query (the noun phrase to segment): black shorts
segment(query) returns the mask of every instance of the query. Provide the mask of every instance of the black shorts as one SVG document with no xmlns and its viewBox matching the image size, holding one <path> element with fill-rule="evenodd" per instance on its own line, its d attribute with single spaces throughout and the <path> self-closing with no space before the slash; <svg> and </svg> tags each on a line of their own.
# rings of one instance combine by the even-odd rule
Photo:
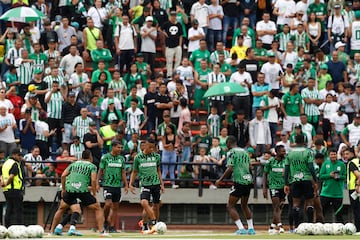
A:
<svg viewBox="0 0 360 240">
<path fill-rule="evenodd" d="M 141 187 L 141 191 L 140 198 L 141 200 L 145 199 L 149 201 L 150 202 L 152 196 L 152 201 L 155 205 L 156 204 L 160 203 L 161 189 L 160 185 L 153 185 L 151 186 L 147 186 Z"/>
<path fill-rule="evenodd" d="M 251 189 L 253 186 L 253 184 L 245 185 L 237 183 L 234 183 L 232 187 L 231 186 L 230 194 L 231 196 L 240 197 L 238 198 L 245 196 L 249 196 L 250 194 Z"/>
<path fill-rule="evenodd" d="M 112 202 L 120 202 L 121 200 L 121 188 L 119 187 L 110 187 L 104 186 L 103 189 L 103 196 L 105 200 L 112 200 Z"/>
<path fill-rule="evenodd" d="M 284 189 L 269 189 L 271 198 L 279 198 L 281 200 L 285 200 L 286 193 L 285 195 Z"/>
<path fill-rule="evenodd" d="M 88 206 L 93 204 L 97 202 L 96 198 L 89 192 L 81 193 L 75 193 L 65 192 L 64 196 L 63 197 L 63 201 L 70 206 L 78 203 L 77 199 L 81 200 L 81 204 L 84 206 Z"/>
<path fill-rule="evenodd" d="M 293 198 L 300 198 L 304 197 L 306 199 L 310 199 L 314 197 L 314 191 L 313 186 L 311 181 L 300 181 L 298 182 L 294 182 L 292 183 L 290 188 L 291 190 L 291 194 Z"/>
</svg>

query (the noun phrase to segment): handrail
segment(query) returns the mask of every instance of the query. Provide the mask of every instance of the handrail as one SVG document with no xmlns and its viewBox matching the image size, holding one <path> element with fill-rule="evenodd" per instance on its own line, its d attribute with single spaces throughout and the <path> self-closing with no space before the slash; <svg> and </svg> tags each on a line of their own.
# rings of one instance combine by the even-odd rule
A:
<svg viewBox="0 0 360 240">
<path fill-rule="evenodd" d="M 185 182 L 192 182 L 197 181 L 199 182 L 198 187 L 198 195 L 200 198 L 203 194 L 204 182 L 208 182 L 209 181 L 214 182 L 218 179 L 215 179 L 203 178 L 202 173 L 202 171 L 199 171 L 199 177 L 197 178 L 184 178 L 179 181 Z M 179 163 L 173 163 L 165 162 L 160 164 L 165 165 L 188 165 L 192 166 L 196 165 L 201 166 L 220 166 L 214 163 L 185 162 Z M 41 163 L 45 164 L 50 163 L 69 163 L 69 164 L 73 163 L 73 161 L 65 160 L 56 160 L 52 161 L 46 160 L 44 160 L 40 162 L 38 161 L 26 161 L 26 163 Z M 254 193 L 254 198 L 257 198 L 257 191 L 258 187 L 256 185 L 256 174 L 255 174 L 258 167 L 262 167 L 259 165 L 252 165 L 253 169 L 252 170 L 253 174 L 251 175 L 253 176 L 254 188 L 253 195 Z M 25 180 L 61 180 L 60 176 L 56 178 L 52 177 L 25 177 Z M 166 178 L 162 180 L 165 181 L 178 181 L 180 180 L 178 179 Z M 222 181 L 231 183 L 233 181 L 229 179 L 226 179 Z M 128 161 L 124 163 L 127 164 L 131 164 L 134 162 L 130 161 Z M 4 160 L 0 160 L 0 164 L 4 163 Z"/>
</svg>

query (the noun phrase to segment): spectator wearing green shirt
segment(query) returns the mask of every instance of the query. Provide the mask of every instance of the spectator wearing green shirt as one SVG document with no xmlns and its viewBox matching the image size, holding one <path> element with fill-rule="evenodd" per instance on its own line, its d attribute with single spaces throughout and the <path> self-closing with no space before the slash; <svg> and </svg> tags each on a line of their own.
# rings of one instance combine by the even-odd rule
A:
<svg viewBox="0 0 360 240">
<path fill-rule="evenodd" d="M 263 43 L 261 39 L 257 39 L 255 49 L 254 47 L 255 54 L 255 58 L 258 62 L 259 60 L 259 67 L 263 67 L 261 66 L 268 60 L 267 55 L 267 51 L 264 47 L 263 49 Z"/>
<path fill-rule="evenodd" d="M 104 44 L 102 40 L 97 40 L 96 43 L 96 49 L 95 49 L 90 52 L 92 61 L 93 61 L 93 71 L 97 70 L 98 68 L 98 64 L 100 60 L 104 61 L 105 65 L 105 68 L 108 69 L 109 65 L 109 64 L 113 59 L 112 55 L 109 49 L 105 48 L 104 49 Z"/>
<path fill-rule="evenodd" d="M 152 70 L 150 69 L 150 65 L 146 62 L 144 62 L 144 57 L 143 53 L 137 53 L 136 57 L 136 61 L 135 63 L 137 67 L 138 71 L 142 76 L 143 79 L 148 79 L 150 78 L 152 74 Z M 147 88 L 148 84 L 147 84 L 145 86 L 143 87 Z M 146 82 L 147 83 L 147 80 Z"/>
<path fill-rule="evenodd" d="M 8 72 L 5 76 L 5 81 L 8 87 L 8 88 L 14 86 L 16 87 L 16 91 L 18 92 L 18 87 L 20 84 L 20 82 L 17 76 L 17 71 L 15 66 L 14 65 L 10 65 L 9 67 L 9 71 Z"/>
<path fill-rule="evenodd" d="M 138 107 L 139 109 L 143 109 L 143 105 L 142 101 L 140 97 L 136 95 L 137 91 L 137 90 L 136 86 L 134 86 L 131 88 L 130 95 L 126 97 L 124 105 L 124 108 L 125 110 L 131 107 L 131 103 L 132 99 L 137 99 L 138 103 Z"/>
<path fill-rule="evenodd" d="M 105 64 L 104 60 L 99 60 L 98 64 L 98 69 L 94 71 L 93 71 L 91 79 L 92 84 L 93 83 L 97 82 L 101 73 L 104 72 L 106 73 L 106 78 L 105 82 L 108 83 L 110 82 L 112 78 L 110 73 L 109 71 L 105 69 L 106 64 Z"/>
<path fill-rule="evenodd" d="M 318 80 L 318 89 L 319 91 L 325 89 L 326 85 L 327 82 L 331 82 L 332 80 L 332 78 L 330 74 L 328 74 L 328 65 L 326 64 L 321 64 L 320 66 L 320 70 L 317 78 Z"/>
<path fill-rule="evenodd" d="M 303 113 L 303 106 L 302 102 L 303 102 L 301 95 L 299 93 L 299 85 L 295 83 L 293 83 L 290 87 L 290 91 L 284 94 L 282 98 L 281 110 L 284 114 L 283 129 L 288 132 L 291 132 L 294 124 L 299 124 L 300 122 L 300 114 Z"/>
<path fill-rule="evenodd" d="M 189 60 L 190 60 L 194 67 L 194 69 L 199 69 L 200 67 L 200 62 L 205 59 L 208 65 L 210 64 L 210 53 L 207 49 L 207 44 L 205 39 L 201 39 L 203 40 L 200 40 L 200 48 L 192 52 L 192 53 Z"/>
<path fill-rule="evenodd" d="M 138 81 L 142 81 L 142 87 L 143 85 L 146 89 L 148 85 L 146 79 L 143 75 L 139 73 L 138 68 L 136 63 L 132 63 L 130 67 L 130 68 L 129 72 L 125 74 L 124 78 L 123 78 L 127 85 L 128 92 L 130 92 L 130 89 L 135 86 L 136 88 L 136 82 Z"/>
</svg>

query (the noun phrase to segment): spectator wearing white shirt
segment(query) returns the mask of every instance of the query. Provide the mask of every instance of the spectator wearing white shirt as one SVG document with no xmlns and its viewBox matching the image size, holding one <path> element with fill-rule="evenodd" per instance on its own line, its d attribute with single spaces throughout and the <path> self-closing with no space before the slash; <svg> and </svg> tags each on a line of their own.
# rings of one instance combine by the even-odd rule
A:
<svg viewBox="0 0 360 240">
<path fill-rule="evenodd" d="M 78 50 L 76 45 L 72 45 L 69 50 L 70 50 L 70 53 L 64 56 L 61 61 L 60 63 L 60 67 L 65 70 L 66 74 L 66 75 L 70 77 L 74 72 L 75 65 L 78 63 L 84 64 L 83 63 L 83 58 L 78 55 L 77 54 Z"/>
<path fill-rule="evenodd" d="M 344 42 L 346 43 L 348 39 L 348 35 L 349 23 L 347 18 L 341 14 L 341 7 L 340 3 L 336 3 L 334 6 L 334 14 L 329 16 L 328 21 L 327 27 L 328 29 L 328 38 L 330 42 L 330 52 L 333 52 L 335 49 L 334 45 L 338 42 Z"/>
<path fill-rule="evenodd" d="M 262 18 L 263 20 L 258 22 L 256 25 L 256 32 L 260 40 L 262 40 L 263 44 L 263 47 L 268 50 L 271 48 L 271 45 L 274 39 L 274 35 L 276 34 L 277 30 L 276 26 L 274 22 L 270 20 L 270 14 L 266 12 L 265 11 Z"/>
<path fill-rule="evenodd" d="M 105 98 L 104 99 L 101 104 L 101 110 L 104 111 L 107 109 L 108 109 L 109 101 L 109 100 L 113 100 L 113 101 L 115 105 L 115 109 L 118 110 L 122 110 L 122 106 L 120 101 L 119 99 L 114 97 L 114 90 L 109 88 L 107 91 L 107 97 Z"/>
<path fill-rule="evenodd" d="M 285 24 L 291 25 L 290 24 L 290 20 L 295 16 L 296 6 L 295 2 L 292 0 L 277 0 L 274 6 L 273 14 L 277 16 L 277 25 L 281 30 L 281 27 Z"/>
<path fill-rule="evenodd" d="M 142 38 L 141 45 L 141 51 L 143 54 L 144 58 L 144 62 L 148 63 L 150 66 L 151 72 L 154 73 L 154 67 L 156 50 L 156 46 L 155 42 L 157 37 L 157 29 L 154 27 L 152 27 L 153 21 L 153 17 L 151 16 L 147 16 L 145 20 L 145 24 L 140 28 L 141 40 Z"/>
<path fill-rule="evenodd" d="M 321 99 L 325 100 L 328 93 L 332 94 L 334 98 L 337 98 L 338 96 L 339 95 L 335 92 L 334 87 L 334 83 L 330 81 L 329 81 L 325 83 L 327 84 L 326 85 L 325 88 L 319 91 L 320 97 Z"/>
<path fill-rule="evenodd" d="M 294 44 L 292 42 L 288 42 L 287 44 L 287 48 L 285 52 L 284 52 L 282 56 L 282 60 L 283 68 L 286 68 L 287 64 L 292 64 L 292 66 L 296 66 L 296 64 L 298 61 L 298 55 L 294 50 Z"/>
<path fill-rule="evenodd" d="M 188 31 L 188 41 L 189 39 L 188 48 L 188 57 L 190 57 L 193 51 L 194 51 L 200 48 L 200 41 L 201 39 L 205 39 L 205 33 L 203 29 L 204 28 L 199 27 L 199 22 L 197 19 L 193 19 L 192 22 L 192 26 Z"/>
<path fill-rule="evenodd" d="M 308 5 L 308 0 L 302 0 L 298 2 L 297 2 L 295 7 L 296 11 L 296 12 L 303 11 L 302 21 L 306 21 L 308 20 L 307 11 L 309 4 Z"/>
<path fill-rule="evenodd" d="M 199 27 L 203 28 L 205 35 L 207 34 L 207 30 L 209 26 L 209 7 L 205 2 L 205 0 L 199 0 L 199 1 L 193 4 L 190 12 L 191 20 L 192 22 L 195 18 L 196 19 L 199 21 Z"/>
<path fill-rule="evenodd" d="M 76 96 L 77 97 L 80 91 L 87 82 L 89 82 L 89 78 L 87 74 L 83 72 L 83 63 L 81 62 L 77 62 L 74 67 L 75 71 L 70 75 L 69 84 L 69 90 L 75 92 Z"/>
<path fill-rule="evenodd" d="M 334 146 L 335 147 L 336 147 L 340 144 L 341 140 L 341 135 L 340 135 L 343 129 L 349 124 L 349 120 L 347 115 L 345 113 L 345 108 L 344 106 L 340 106 L 337 112 L 331 116 L 330 120 L 332 132 L 332 142 Z"/>
<path fill-rule="evenodd" d="M 263 65 L 260 72 L 261 72 L 265 74 L 265 83 L 267 83 L 271 85 L 271 89 L 275 89 L 278 93 L 280 88 L 280 83 L 281 77 L 283 74 L 282 68 L 281 68 L 280 64 L 276 63 L 275 60 L 275 55 L 272 51 L 268 53 L 269 61 Z"/>
<path fill-rule="evenodd" d="M 272 147 L 274 147 L 276 142 L 276 134 L 278 126 L 278 110 L 280 107 L 280 101 L 278 97 L 276 97 L 276 90 L 272 89 L 268 94 L 263 96 L 261 101 L 260 103 L 260 107 L 264 112 L 264 117 L 269 123 L 272 141 Z M 289 146 L 290 148 L 290 144 L 288 141 Z"/>
<path fill-rule="evenodd" d="M 340 106 L 341 105 L 334 101 L 333 100 L 333 95 L 330 93 L 329 92 L 326 96 L 326 102 L 324 102 L 318 107 L 320 111 L 323 116 L 322 124 L 323 138 L 326 142 L 328 139 L 329 133 L 331 133 L 331 125 L 330 120 L 332 115 L 336 114 Z"/>
<path fill-rule="evenodd" d="M 214 46 L 217 42 L 222 40 L 222 20 L 224 16 L 224 14 L 222 6 L 218 4 L 218 0 L 211 0 L 212 4 L 208 6 L 209 12 L 209 24 L 207 37 L 208 43 L 208 49 L 210 52 L 214 50 Z"/>
<path fill-rule="evenodd" d="M 102 1 L 100 0 L 96 0 L 94 4 L 96 4 L 88 10 L 88 16 L 92 18 L 94 22 L 95 27 L 100 28 L 98 29 L 103 29 L 104 26 L 103 23 L 107 18 L 106 8 L 102 7 Z"/>
<path fill-rule="evenodd" d="M 249 90 L 253 82 L 250 73 L 249 73 L 245 71 L 246 67 L 245 63 L 240 62 L 239 66 L 238 67 L 238 71 L 233 73 L 230 78 L 230 82 L 238 83 L 239 84 L 246 90 L 244 93 L 240 93 L 233 97 L 232 102 L 234 106 L 234 112 L 238 112 L 241 108 L 244 112 L 246 120 L 250 118 L 251 103 L 250 105 L 250 92 Z"/>
<path fill-rule="evenodd" d="M 36 145 L 32 147 L 31 152 L 25 155 L 24 158 L 27 173 L 27 177 L 35 177 L 38 172 L 39 170 L 41 174 L 41 170 L 45 167 L 44 163 L 42 163 L 43 160 L 40 154 L 40 148 Z M 29 162 L 31 161 L 32 163 Z"/>
</svg>

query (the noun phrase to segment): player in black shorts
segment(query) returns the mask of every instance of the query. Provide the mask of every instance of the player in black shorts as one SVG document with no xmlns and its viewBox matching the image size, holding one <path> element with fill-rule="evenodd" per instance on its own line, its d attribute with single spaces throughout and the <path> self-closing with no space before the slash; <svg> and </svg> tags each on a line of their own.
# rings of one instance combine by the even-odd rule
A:
<svg viewBox="0 0 360 240">
<path fill-rule="evenodd" d="M 99 170 L 97 178 L 97 183 L 99 183 L 99 180 L 103 178 L 102 182 L 104 199 L 105 199 L 104 212 L 105 222 L 103 227 L 111 233 L 116 233 L 115 224 L 118 209 L 121 198 L 121 191 L 122 181 L 124 184 L 124 191 L 127 195 L 128 189 L 128 184 L 126 176 L 125 167 L 125 159 L 121 154 L 122 150 L 122 146 L 121 142 L 117 140 L 113 140 L 111 143 L 112 148 L 110 152 L 102 156 L 99 166 Z"/>
</svg>

